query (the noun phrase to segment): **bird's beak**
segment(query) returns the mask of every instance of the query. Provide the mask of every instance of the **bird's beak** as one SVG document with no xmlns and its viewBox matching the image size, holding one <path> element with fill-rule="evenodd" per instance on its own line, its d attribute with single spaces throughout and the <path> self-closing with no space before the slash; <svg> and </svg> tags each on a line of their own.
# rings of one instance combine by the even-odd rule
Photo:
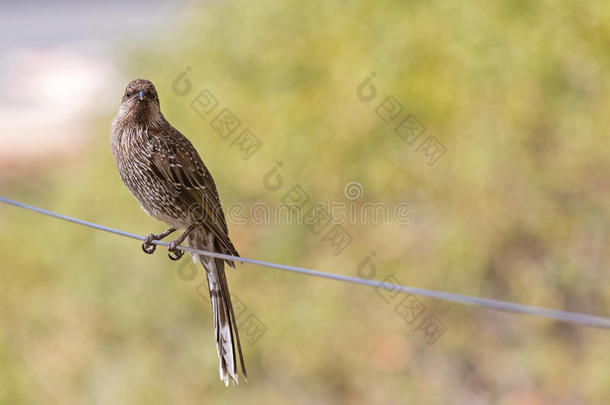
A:
<svg viewBox="0 0 610 405">
<path fill-rule="evenodd" d="M 139 100 L 142 101 L 143 99 L 143 93 L 141 90 L 139 93 Z"/>
</svg>

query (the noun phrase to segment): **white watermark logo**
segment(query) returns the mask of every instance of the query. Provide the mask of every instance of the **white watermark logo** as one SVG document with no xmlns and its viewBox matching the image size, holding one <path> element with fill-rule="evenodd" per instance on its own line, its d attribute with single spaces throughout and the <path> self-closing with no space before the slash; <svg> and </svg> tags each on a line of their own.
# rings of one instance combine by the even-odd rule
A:
<svg viewBox="0 0 610 405">
<path fill-rule="evenodd" d="M 351 181 L 347 183 L 346 184 L 344 188 L 344 194 L 347 199 L 351 200 L 355 200 L 363 197 L 364 195 L 364 188 L 361 183 L 360 183 L 356 181 Z"/>
</svg>

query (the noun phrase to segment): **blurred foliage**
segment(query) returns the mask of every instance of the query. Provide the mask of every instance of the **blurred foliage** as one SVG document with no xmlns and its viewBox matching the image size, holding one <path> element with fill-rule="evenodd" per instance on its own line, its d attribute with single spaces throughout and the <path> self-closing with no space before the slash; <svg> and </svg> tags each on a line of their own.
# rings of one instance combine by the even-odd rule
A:
<svg viewBox="0 0 610 405">
<path fill-rule="evenodd" d="M 146 48 L 122 53 L 127 74 L 156 82 L 166 118 L 192 140 L 215 177 L 224 203 L 276 202 L 297 183 L 317 201 L 346 201 L 342 190 L 348 181 L 359 181 L 366 192 L 360 202 L 410 203 L 419 223 L 375 225 L 343 224 L 354 240 L 341 255 L 304 225 L 230 224 L 231 237 L 244 256 L 356 275 L 359 264 L 373 251 L 377 281 L 391 275 L 404 284 L 609 316 L 610 164 L 608 142 L 610 4 L 601 1 L 581 2 L 474 1 L 467 4 L 442 1 L 326 2 L 225 2 L 189 6 L 181 19 L 151 38 Z M 0 350 L 0 402 L 5 403 L 489 403 L 516 404 L 571 403 L 606 403 L 610 395 L 610 341 L 607 332 L 529 317 L 499 313 L 421 298 L 426 312 L 412 324 L 406 324 L 375 290 L 243 265 L 229 275 L 232 293 L 268 327 L 256 344 L 244 344 L 250 382 L 228 390 L 219 381 L 209 305 L 195 290 L 204 276 L 185 281 L 177 275 L 186 264 L 169 262 L 162 248 L 152 257 L 141 253 L 139 243 L 4 206 L 0 210 L 2 262 Z M 92 138 L 81 160 L 2 183 L 2 195 L 139 234 L 163 230 L 163 225 L 145 216 L 116 174 L 107 141 L 113 110 L 107 116 L 92 122 Z M 443 143 L 447 152 L 431 167 L 422 152 L 402 141 L 374 110 L 390 94 Z M 262 148 L 246 161 L 233 143 L 216 135 L 208 125 L 217 111 L 202 119 L 189 105 L 206 88 L 227 108 L 262 141 Z M 432 313 L 446 325 L 446 333 L 430 346 L 416 324 Z M 356 87 L 374 71 L 377 98 L 368 104 L 357 97 Z M 263 186 L 263 177 L 280 161 L 283 188 L 273 192 Z M 190 93 L 182 96 L 171 89 L 174 79 L 189 66 Z M 116 87 L 117 107 L 123 89 Z"/>
</svg>

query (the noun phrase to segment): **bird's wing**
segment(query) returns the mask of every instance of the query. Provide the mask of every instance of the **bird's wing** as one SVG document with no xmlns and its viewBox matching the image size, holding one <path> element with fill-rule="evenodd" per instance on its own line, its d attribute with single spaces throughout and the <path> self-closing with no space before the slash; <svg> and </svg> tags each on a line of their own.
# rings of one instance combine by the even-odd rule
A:
<svg viewBox="0 0 610 405">
<path fill-rule="evenodd" d="M 199 219 L 216 237 L 224 253 L 237 256 L 238 254 L 228 236 L 228 230 L 224 214 L 221 206 L 216 187 L 211 175 L 191 142 L 176 130 L 172 128 L 174 132 L 169 139 L 166 133 L 160 136 L 152 136 L 151 169 L 161 178 L 167 181 L 174 192 L 174 196 L 181 200 L 188 209 L 194 223 Z"/>
</svg>

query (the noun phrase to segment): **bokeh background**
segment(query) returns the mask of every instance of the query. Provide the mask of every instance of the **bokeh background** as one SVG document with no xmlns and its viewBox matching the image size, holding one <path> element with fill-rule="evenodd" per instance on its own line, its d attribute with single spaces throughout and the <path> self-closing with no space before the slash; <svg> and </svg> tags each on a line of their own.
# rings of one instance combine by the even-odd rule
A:
<svg viewBox="0 0 610 405">
<path fill-rule="evenodd" d="M 109 148 L 109 128 L 127 81 L 147 77 L 157 85 L 165 117 L 193 141 L 215 177 L 224 204 L 275 204 L 296 184 L 314 200 L 347 202 L 345 184 L 358 181 L 365 194 L 355 202 L 410 203 L 409 223 L 342 223 L 353 240 L 341 253 L 303 224 L 230 222 L 230 234 L 242 255 L 354 276 L 363 274 L 380 281 L 388 278 L 409 285 L 609 316 L 610 168 L 609 128 L 610 4 L 606 2 L 538 1 L 362 1 L 342 2 L 243 1 L 122 3 L 38 2 L 0 6 L 0 195 L 138 234 L 162 231 L 165 226 L 146 216 L 118 178 Z M 198 291 L 204 274 L 186 262 L 170 262 L 162 248 L 153 256 L 143 255 L 138 242 L 0 205 L 0 403 L 177 403 L 582 404 L 606 404 L 610 399 L 610 335 L 605 331 L 421 298 L 422 314 L 408 323 L 395 310 L 402 300 L 381 291 L 244 265 L 228 273 L 232 293 L 239 302 L 249 383 L 228 389 L 219 381 L 209 303 Z M 418 146 L 405 143 L 376 113 L 377 105 L 392 94 L 447 150 L 432 166 Z M 209 127 L 215 113 L 201 118 L 191 106 L 194 97 L 207 89 L 259 139 L 262 146 L 247 160 L 232 138 L 223 139 Z M 357 96 L 357 87 L 374 72 L 375 100 L 366 103 Z M 420 322 L 430 316 L 442 323 L 444 332 L 431 342 Z M 276 191 L 262 181 L 278 163 L 282 182 Z"/>
</svg>

